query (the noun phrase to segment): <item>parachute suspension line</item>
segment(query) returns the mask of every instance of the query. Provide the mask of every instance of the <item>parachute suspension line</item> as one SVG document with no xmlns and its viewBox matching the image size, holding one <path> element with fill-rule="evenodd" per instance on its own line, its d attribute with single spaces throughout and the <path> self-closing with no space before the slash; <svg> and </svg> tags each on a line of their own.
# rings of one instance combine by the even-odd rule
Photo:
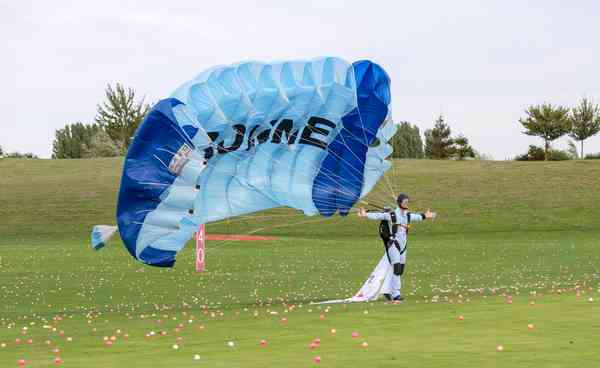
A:
<svg viewBox="0 0 600 368">
<path fill-rule="evenodd" d="M 363 173 L 359 172 L 355 167 L 334 152 L 327 146 L 324 150 L 333 155 L 357 173 L 356 175 L 352 175 L 354 179 L 361 180 L 357 175 L 363 175 Z M 340 130 L 345 130 L 351 135 L 358 140 L 358 142 L 365 146 L 368 146 L 368 141 L 367 143 L 365 139 L 365 143 L 361 142 L 358 137 L 345 127 L 342 126 Z M 343 143 L 347 150 L 351 152 L 359 161 L 361 160 L 343 139 Z M 214 146 L 214 142 L 210 142 L 212 143 L 204 146 L 199 146 L 202 147 Z M 364 133 L 364 125 L 362 122 L 362 116 L 361 118 L 361 125 L 363 125 L 363 135 Z M 227 154 L 235 154 L 239 154 L 236 152 L 230 152 Z M 170 152 L 166 150 L 164 150 L 172 154 L 176 154 L 174 152 Z M 338 184 L 341 184 L 337 180 L 333 180 Z M 313 167 L 314 169 L 318 169 L 314 164 Z M 366 134 L 365 137 L 366 140 Z"/>
<path fill-rule="evenodd" d="M 344 145 L 354 156 L 356 158 L 359 160 L 361 159 L 356 155 L 356 154 L 349 146 L 345 140 L 345 139 L 346 138 L 342 137 L 342 142 Z M 348 166 L 351 166 L 353 168 L 349 163 Z M 385 173 L 382 174 L 385 176 Z M 358 178 L 354 177 L 357 179 L 360 179 Z M 343 160 L 342 158 L 339 159 Z M 385 203 L 385 200 L 384 201 Z"/>
<path fill-rule="evenodd" d="M 338 190 L 345 194 L 350 196 L 354 194 L 349 192 L 339 189 L 343 187 L 340 182 L 341 177 L 337 175 L 333 174 L 329 174 L 324 172 L 324 174 L 338 185 Z M 216 165 L 208 162 L 207 161 L 206 166 L 213 167 L 213 172 L 220 173 L 224 173 L 229 172 L 224 170 L 223 171 L 216 169 Z M 283 163 L 279 158 L 275 160 L 270 160 L 278 163 L 276 164 L 281 164 L 285 166 L 291 170 L 291 165 Z M 307 173 L 299 172 L 294 175 L 305 175 L 304 178 L 311 178 Z M 194 161 L 201 162 L 197 158 L 191 157 L 189 158 Z M 227 154 L 237 155 L 241 155 L 235 152 L 230 152 Z M 316 165 L 313 164 L 312 168 L 317 169 Z M 335 204 L 333 203 L 327 203 L 327 201 L 323 203 L 330 204 Z M 270 199 L 276 201 L 272 196 Z M 262 194 L 268 195 L 266 192 Z M 242 184 L 244 183 L 239 183 Z"/>
<path fill-rule="evenodd" d="M 336 221 L 340 221 L 343 219 L 340 215 L 336 217 L 320 218 L 300 221 L 298 222 L 282 224 L 282 225 L 265 226 L 260 228 L 255 229 L 243 234 L 244 235 L 252 235 L 263 231 L 270 230 L 277 228 L 283 228 L 308 223 L 329 222 Z M 232 240 L 224 240 L 218 242 L 213 245 L 211 245 L 211 249 L 219 248 L 233 242 Z M 351 210 L 351 212 L 356 212 L 356 210 Z"/>
<path fill-rule="evenodd" d="M 342 193 L 350 196 L 355 194 L 344 190 L 341 184 L 341 177 L 333 173 L 328 173 L 324 172 L 324 174 L 338 185 L 337 190 Z M 216 165 L 204 160 L 201 161 L 193 156 L 189 159 L 199 163 L 200 163 L 213 167 L 213 172 L 217 172 L 225 173 L 225 170 L 221 171 L 216 169 Z M 329 151 L 327 147 L 327 151 L 346 163 L 357 172 L 355 168 L 342 158 L 337 155 L 333 152 Z M 347 149 L 351 151 L 354 156 L 358 158 L 354 152 L 350 148 L 345 141 L 343 143 Z M 174 155 L 176 153 L 166 149 L 160 147 L 160 150 L 170 153 Z M 337 204 L 330 201 L 324 201 L 322 202 L 328 205 L 333 205 Z M 231 154 L 241 156 L 241 154 L 234 152 L 230 152 L 227 154 Z M 153 156 L 156 158 L 166 167 L 165 163 L 156 156 Z M 275 160 L 278 164 L 282 164 L 281 159 Z M 355 179 L 360 179 L 354 175 L 355 174 L 350 173 Z M 316 165 L 313 164 L 312 168 L 317 169 Z M 308 178 L 309 178 L 308 174 L 300 173 L 300 175 L 304 174 Z M 215 144 L 209 144 L 204 146 L 210 146 Z M 287 167 L 291 169 L 291 167 L 288 163 Z M 274 198 L 270 198 L 270 199 L 275 201 Z M 230 228 L 229 223 L 227 228 Z"/>
<path fill-rule="evenodd" d="M 339 188 L 343 188 L 341 181 L 341 177 L 335 174 L 331 173 L 323 173 L 338 185 L 338 190 L 344 194 L 351 196 L 355 194 L 345 191 L 343 191 Z M 351 165 L 340 156 L 331 151 L 327 147 L 326 151 L 332 154 L 338 158 L 349 166 L 355 171 L 358 172 L 358 170 Z M 275 160 L 271 160 L 279 164 L 281 164 L 287 168 L 291 169 L 291 165 L 283 163 L 280 158 Z M 306 173 L 301 172 L 294 175 L 305 175 L 304 178 L 310 178 L 310 176 Z M 235 152 L 230 152 L 226 154 L 232 154 L 239 157 L 242 154 Z M 360 179 L 354 174 L 350 172 L 349 174 L 354 178 L 358 180 Z M 316 170 L 317 168 L 316 164 L 312 164 L 312 168 Z M 192 157 L 189 159 L 200 161 L 193 157 Z M 269 157 L 265 151 L 266 158 L 268 159 Z M 226 172 L 217 170 L 213 172 Z M 207 163 L 207 166 L 215 164 Z M 326 203 L 329 204 L 336 204 L 334 203 Z M 257 154 L 262 152 L 260 150 Z M 345 146 L 349 149 L 347 145 Z"/>
<path fill-rule="evenodd" d="M 159 186 L 168 187 L 171 185 L 163 183 L 147 182 L 139 182 L 139 184 L 154 186 Z"/>
<path fill-rule="evenodd" d="M 323 171 L 323 174 L 334 181 L 338 186 L 337 190 L 344 194 L 347 194 L 348 196 L 352 196 L 355 194 L 343 190 L 339 188 L 344 188 L 340 181 L 341 177 L 333 173 Z M 356 169 L 342 158 L 337 155 L 333 152 L 329 151 L 329 149 L 325 149 L 329 152 L 340 159 L 340 160 L 345 162 L 348 166 L 352 167 L 355 171 L 357 171 Z M 316 170 L 316 169 L 320 169 L 315 165 L 317 164 L 312 164 L 312 168 Z M 354 178 L 358 180 L 359 178 L 350 172 L 351 173 L 348 174 L 353 175 Z M 335 205 L 335 203 L 326 203 L 329 201 L 324 201 L 324 203 L 332 205 Z M 279 160 L 274 160 L 279 164 L 282 162 Z M 307 174 L 306 178 L 310 178 Z M 287 167 L 291 168 L 290 166 Z"/>
<path fill-rule="evenodd" d="M 360 202 L 365 205 L 370 206 L 383 210 L 385 209 L 385 204 L 383 207 L 379 205 L 372 203 L 370 203 L 366 201 L 361 200 Z"/>
<path fill-rule="evenodd" d="M 365 129 L 364 127 L 364 123 L 362 119 L 362 116 L 359 111 L 359 117 L 361 124 L 363 128 L 363 134 Z M 392 197 L 394 197 L 394 191 L 390 184 L 389 186 L 389 181 L 387 181 L 388 185 L 389 187 L 390 185 L 391 193 Z M 386 180 L 387 180 L 387 177 L 384 172 L 382 175 L 383 175 Z M 367 144 L 366 139 L 366 134 L 365 137 L 365 141 Z"/>
<path fill-rule="evenodd" d="M 391 160 L 392 172 L 392 176 L 395 178 L 399 178 L 399 174 L 398 163 L 396 159 L 392 158 Z M 396 186 L 394 187 L 395 191 L 396 194 L 400 192 L 402 188 L 399 185 L 399 180 L 396 180 Z M 394 200 L 396 199 L 395 197 Z"/>
<path fill-rule="evenodd" d="M 361 115 L 359 110 L 358 118 L 359 116 L 360 123 L 363 129 L 362 129 L 364 137 L 365 137 L 365 144 L 368 144 L 367 139 L 367 137 L 365 131 L 366 130 L 364 122 L 362 118 L 362 113 Z M 393 198 L 394 196 L 394 191 L 392 187 L 390 186 L 392 193 L 391 193 Z M 385 171 L 382 175 L 387 179 Z M 344 145 L 347 147 L 348 146 L 344 141 Z M 354 154 L 354 153 L 351 149 L 350 151 Z M 388 187 L 389 185 L 389 180 L 388 182 Z"/>
<path fill-rule="evenodd" d="M 355 153 L 349 146 L 346 142 L 343 136 L 342 139 L 343 143 L 348 150 L 358 159 L 360 160 L 361 159 L 357 157 Z M 394 191 L 392 187 L 392 198 L 395 198 L 394 193 L 393 195 Z M 385 172 L 381 175 L 383 176 L 387 179 L 386 173 Z M 389 181 L 388 182 L 388 186 L 390 186 Z M 362 122 L 362 117 L 361 120 Z"/>
<path fill-rule="evenodd" d="M 248 233 L 249 235 L 254 234 L 261 231 L 274 229 L 277 228 L 281 228 L 293 226 L 306 223 L 311 223 L 329 221 L 340 221 L 341 217 L 331 217 L 327 218 L 322 218 L 306 220 L 300 221 L 301 222 L 292 223 L 277 225 L 269 226 L 254 230 Z"/>
<path fill-rule="evenodd" d="M 179 229 L 179 226 L 167 226 L 157 225 L 150 223 L 145 223 L 137 221 L 132 221 L 131 223 L 144 226 L 148 226 L 155 227 L 163 229 L 166 228 L 175 229 Z"/>
<path fill-rule="evenodd" d="M 354 174 L 350 173 L 354 179 L 360 180 L 361 178 L 357 176 L 365 173 L 360 173 L 357 169 L 342 157 L 341 157 L 327 147 L 325 150 L 337 158 L 344 163 L 358 174 Z M 341 182 L 342 178 L 338 176 L 333 173 L 331 173 L 328 177 L 338 185 L 338 192 L 342 187 Z M 342 142 L 347 150 L 351 152 L 353 156 L 359 160 L 361 160 L 351 148 L 342 136 Z M 345 130 L 351 135 L 358 140 L 360 139 L 354 135 L 351 131 L 346 128 L 342 126 L 340 130 Z M 199 148 L 211 146 L 215 146 L 214 142 L 204 145 L 200 146 L 196 146 L 196 148 Z M 362 121 L 362 116 L 359 115 L 364 135 L 364 130 L 366 130 Z M 158 149 L 175 155 L 177 153 L 169 151 L 163 148 Z M 353 196 L 354 193 L 340 191 L 340 192 L 349 196 Z M 190 159 L 195 161 L 200 162 L 199 160 L 191 156 Z M 361 142 L 363 145 L 367 146 L 366 135 L 365 136 L 365 143 Z M 240 155 L 236 152 L 229 152 L 228 154 Z M 224 174 L 224 171 L 215 170 L 216 173 L 223 172 Z M 333 205 L 336 203 L 329 203 L 323 202 L 327 204 Z M 313 168 L 317 169 L 316 165 L 313 164 Z M 276 160 L 278 164 L 282 163 L 278 160 Z M 392 198 L 395 198 L 394 194 L 392 192 Z M 288 164 L 288 168 L 292 168 Z M 336 175 L 335 179 L 332 175 Z M 192 140 L 188 137 L 189 141 Z M 164 164 L 165 166 L 164 162 L 160 161 Z M 205 164 L 208 166 L 208 163 Z"/>
<path fill-rule="evenodd" d="M 313 220 L 305 220 L 284 225 L 272 226 L 264 226 L 242 232 L 241 235 L 251 235 L 259 232 L 276 228 L 280 228 L 310 222 L 324 222 L 341 221 L 343 218 L 339 216 L 325 218 L 321 217 Z M 283 213 L 281 214 L 265 216 L 255 215 L 244 216 L 234 219 L 227 219 L 214 222 L 213 224 L 217 224 L 225 221 L 229 224 L 236 222 L 241 222 L 256 219 L 262 219 L 266 220 L 272 218 L 280 218 L 284 217 L 287 219 L 291 218 L 289 213 Z M 233 242 L 233 240 L 222 240 L 211 245 L 211 249 L 220 248 Z M 361 203 L 383 210 L 385 208 L 368 202 L 361 199 Z M 272 209 L 272 211 L 279 210 L 284 210 L 287 212 L 293 208 L 288 207 L 280 208 Z M 304 217 L 304 215 L 299 211 L 293 211 L 292 217 L 296 215 Z M 358 209 L 352 209 L 348 212 L 353 213 L 358 212 Z"/>
<path fill-rule="evenodd" d="M 360 111 L 358 111 L 358 113 L 362 129 L 363 136 L 364 140 L 364 144 L 368 146 L 368 142 L 365 131 L 367 131 L 366 130 Z M 358 107 L 358 93 L 356 96 L 356 104 Z M 352 69 L 353 75 L 355 72 L 354 67 L 352 67 Z M 353 76 L 356 82 L 356 75 Z M 357 88 L 358 90 L 358 85 Z"/>
<path fill-rule="evenodd" d="M 165 164 L 159 157 L 154 154 L 153 153 L 153 157 L 159 161 L 168 171 L 169 169 L 168 165 Z"/>
<path fill-rule="evenodd" d="M 387 177 L 389 176 L 384 173 L 383 176 L 385 181 L 387 185 L 389 190 L 390 190 L 391 198 L 395 200 L 395 198 L 397 194 L 397 192 L 394 192 L 394 189 L 392 183 L 391 185 L 389 178 Z"/>
<path fill-rule="evenodd" d="M 261 215 L 252 215 L 242 216 L 236 217 L 230 220 L 231 223 L 248 221 L 255 220 L 266 220 L 276 218 L 287 217 L 291 216 L 288 214 L 280 214 L 276 215 L 269 215 L 265 216 Z M 222 223 L 226 221 L 226 219 L 222 219 L 224 220 L 220 220 L 212 222 L 210 223 L 215 225 Z M 290 209 L 292 208 L 286 207 L 284 208 L 286 209 Z"/>
</svg>

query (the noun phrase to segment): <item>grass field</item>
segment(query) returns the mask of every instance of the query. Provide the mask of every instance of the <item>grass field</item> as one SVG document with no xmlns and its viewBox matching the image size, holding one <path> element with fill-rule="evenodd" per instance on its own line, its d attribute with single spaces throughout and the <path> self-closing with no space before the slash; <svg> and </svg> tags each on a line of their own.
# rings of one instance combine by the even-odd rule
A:
<svg viewBox="0 0 600 368">
<path fill-rule="evenodd" d="M 208 242 L 206 274 L 195 274 L 193 247 L 186 247 L 173 270 L 150 268 L 133 260 L 117 240 L 98 253 L 89 248 L 89 234 L 92 224 L 113 223 L 121 163 L 120 159 L 76 160 L 24 160 L 0 159 L 0 367 L 17 367 L 18 359 L 26 359 L 28 367 L 52 367 L 56 356 L 61 356 L 63 367 L 313 367 L 319 355 L 323 367 L 600 367 L 600 161 L 550 162 L 441 162 L 422 160 L 401 160 L 366 200 L 373 203 L 390 202 L 393 189 L 411 193 L 413 209 L 431 208 L 439 213 L 438 220 L 413 226 L 403 290 L 408 300 L 399 306 L 378 302 L 364 304 L 316 306 L 310 302 L 351 296 L 360 286 L 383 253 L 374 222 L 361 221 L 355 216 L 328 219 L 308 218 L 286 208 L 206 226 L 208 233 L 273 235 L 279 240 L 258 242 Z M 322 343 L 312 350 L 309 345 L 317 337 Z M 104 338 L 115 338 L 111 347 L 105 345 Z"/>
</svg>

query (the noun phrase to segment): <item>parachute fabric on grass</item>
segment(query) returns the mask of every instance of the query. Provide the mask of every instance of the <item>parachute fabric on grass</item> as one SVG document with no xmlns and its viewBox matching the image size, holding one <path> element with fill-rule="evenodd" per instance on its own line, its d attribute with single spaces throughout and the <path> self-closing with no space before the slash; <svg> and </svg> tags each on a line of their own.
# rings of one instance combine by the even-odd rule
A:
<svg viewBox="0 0 600 368">
<path fill-rule="evenodd" d="M 360 61 L 350 64 L 338 58 L 329 57 L 305 61 L 292 61 L 272 63 L 248 62 L 211 68 L 176 90 L 171 97 L 157 103 L 139 127 L 126 156 L 119 195 L 117 217 L 120 234 L 129 252 L 140 261 L 155 266 L 172 266 L 177 253 L 193 235 L 199 225 L 240 215 L 283 206 L 299 209 L 307 215 L 346 215 L 357 200 L 368 193 L 391 164 L 385 160 L 392 150 L 387 141 L 396 133 L 396 125 L 391 121 L 389 78 L 381 67 L 369 61 Z"/>
<path fill-rule="evenodd" d="M 97 225 L 93 227 L 91 238 L 91 245 L 94 250 L 99 250 L 105 246 L 107 242 L 111 239 L 118 230 L 117 226 L 103 225 Z"/>
</svg>

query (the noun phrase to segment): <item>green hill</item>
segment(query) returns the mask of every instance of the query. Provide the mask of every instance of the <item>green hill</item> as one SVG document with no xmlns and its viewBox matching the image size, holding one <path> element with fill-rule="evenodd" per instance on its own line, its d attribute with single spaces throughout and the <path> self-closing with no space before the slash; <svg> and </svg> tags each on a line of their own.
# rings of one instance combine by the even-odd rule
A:
<svg viewBox="0 0 600 368">
<path fill-rule="evenodd" d="M 144 266 L 132 259 L 117 240 L 98 253 L 89 248 L 89 234 L 92 224 L 113 223 L 122 159 L 72 160 L 22 160 L 4 159 L 0 161 L 0 344 L 0 366 L 15 366 L 18 358 L 25 357 L 35 366 L 52 366 L 52 347 L 61 347 L 66 367 L 177 366 L 310 366 L 315 355 L 321 355 L 325 365 L 440 367 L 521 366 L 563 367 L 600 361 L 600 346 L 595 338 L 600 327 L 600 243 L 600 161 L 541 162 L 459 162 L 416 160 L 398 161 L 365 202 L 380 204 L 390 203 L 398 190 L 410 193 L 414 210 L 430 208 L 439 212 L 438 220 L 413 226 L 403 291 L 408 301 L 400 306 L 372 303 L 360 305 L 321 307 L 308 305 L 312 301 L 345 297 L 355 293 L 383 253 L 375 222 L 361 221 L 355 216 L 329 218 L 306 217 L 290 209 L 280 209 L 207 225 L 208 233 L 275 235 L 277 242 L 208 242 L 207 273 L 200 275 L 193 273 L 193 249 L 188 245 L 171 271 Z M 321 347 L 311 351 L 305 346 L 318 335 L 324 340 Z M 106 351 L 102 337 L 115 335 L 115 346 Z M 144 338 L 145 333 L 167 331 L 166 336 Z M 33 337 L 33 344 L 16 344 L 15 339 Z M 172 350 L 176 335 L 183 338 L 180 349 Z M 360 330 L 361 341 L 348 337 L 353 330 Z M 266 349 L 257 345 L 262 337 L 270 341 Z M 494 350 L 501 343 L 506 349 L 501 355 Z M 203 357 L 199 362 L 191 359 L 196 352 Z M 128 331 L 127 341 L 116 330 Z M 236 340 L 235 348 L 227 347 L 228 340 Z M 465 314 L 465 321 L 456 321 L 458 314 Z M 368 349 L 359 347 L 363 340 L 369 343 Z M 527 323 L 537 326 L 528 332 Z"/>
<path fill-rule="evenodd" d="M 376 203 L 393 203 L 392 189 L 410 193 L 414 208 L 434 208 L 441 214 L 435 227 L 427 227 L 419 232 L 434 235 L 453 233 L 580 230 L 599 230 L 600 208 L 594 204 L 600 203 L 600 163 L 592 161 L 538 162 L 522 162 L 398 160 L 386 179 L 381 181 L 366 201 Z M 115 223 L 116 200 L 121 170 L 121 159 L 69 160 L 23 160 L 5 159 L 0 162 L 0 195 L 2 223 L 0 225 L 1 243 L 32 239 L 87 239 L 91 225 L 101 223 Z M 249 221 L 237 220 L 209 226 L 216 231 L 247 232 L 265 227 L 261 234 L 307 237 L 328 235 L 333 238 L 340 236 L 357 237 L 372 236 L 371 227 L 357 226 L 355 221 L 337 217 L 331 219 L 307 218 L 290 210 L 280 210 L 256 215 Z M 318 226 L 307 228 L 303 226 L 280 227 L 279 215 L 299 221 L 314 219 Z"/>
</svg>

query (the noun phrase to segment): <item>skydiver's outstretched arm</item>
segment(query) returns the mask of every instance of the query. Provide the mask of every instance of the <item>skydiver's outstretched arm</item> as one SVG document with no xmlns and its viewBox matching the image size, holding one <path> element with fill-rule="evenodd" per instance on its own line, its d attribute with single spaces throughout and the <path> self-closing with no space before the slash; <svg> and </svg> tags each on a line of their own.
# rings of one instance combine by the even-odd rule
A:
<svg viewBox="0 0 600 368">
<path fill-rule="evenodd" d="M 364 208 L 360 207 L 358 211 L 358 216 L 362 218 L 366 218 L 372 220 L 390 220 L 390 214 L 387 212 L 367 212 Z"/>
<path fill-rule="evenodd" d="M 422 221 L 428 219 L 433 219 L 438 215 L 434 212 L 429 211 L 431 210 L 427 210 L 426 212 L 422 213 L 410 213 L 410 222 L 417 222 Z"/>
</svg>

